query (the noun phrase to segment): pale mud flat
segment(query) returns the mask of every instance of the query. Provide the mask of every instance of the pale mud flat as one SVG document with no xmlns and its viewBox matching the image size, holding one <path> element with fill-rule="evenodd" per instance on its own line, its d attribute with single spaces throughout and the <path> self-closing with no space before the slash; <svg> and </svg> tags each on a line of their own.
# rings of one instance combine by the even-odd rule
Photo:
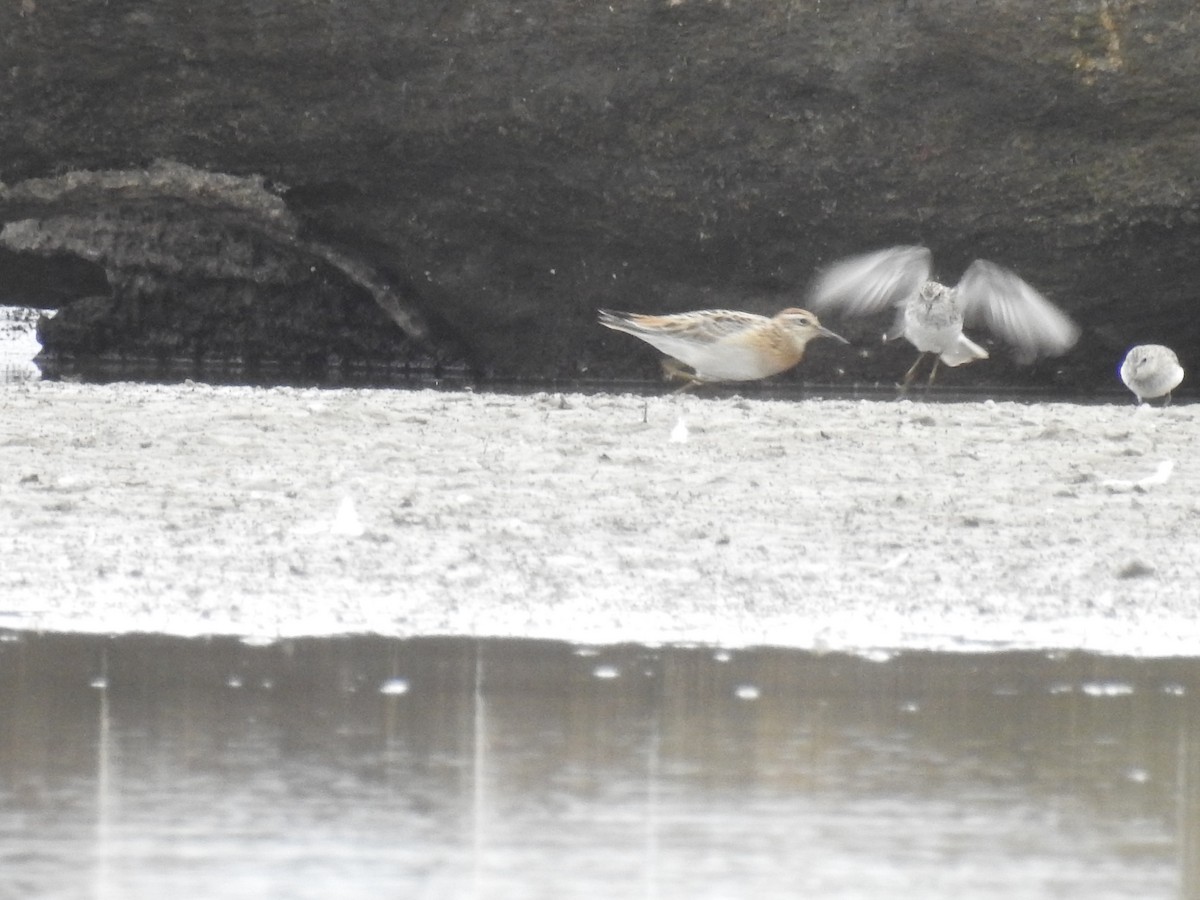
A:
<svg viewBox="0 0 1200 900">
<path fill-rule="evenodd" d="M 242 635 L 248 638 L 342 634 L 519 636 L 584 642 L 696 642 L 872 652 L 899 649 L 1072 648 L 1146 656 L 1200 654 L 1200 428 L 1194 407 L 816 400 L 788 401 L 673 395 L 498 394 L 423 390 L 317 390 L 26 382 L 0 387 L 0 628 Z"/>
</svg>

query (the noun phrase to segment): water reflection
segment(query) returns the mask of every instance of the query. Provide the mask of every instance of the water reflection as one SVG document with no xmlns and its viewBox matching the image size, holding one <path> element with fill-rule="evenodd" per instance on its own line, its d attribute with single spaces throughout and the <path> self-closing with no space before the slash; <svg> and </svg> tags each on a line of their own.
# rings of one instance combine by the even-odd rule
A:
<svg viewBox="0 0 1200 900">
<path fill-rule="evenodd" d="M 1197 823 L 1200 819 L 1200 741 L 1196 705 L 1200 663 L 1018 654 L 975 656 L 908 654 L 880 660 L 768 650 L 577 648 L 551 643 L 450 640 L 329 639 L 251 646 L 236 641 L 15 635 L 0 644 L 0 883 L 2 896 L 409 897 L 1168 897 L 1200 895 Z"/>
<path fill-rule="evenodd" d="M 41 315 L 53 316 L 55 312 L 22 307 L 12 307 L 0 305 L 0 384 L 7 384 L 38 380 L 42 376 L 39 368 L 33 361 L 40 349 L 36 334 L 36 324 Z"/>
</svg>

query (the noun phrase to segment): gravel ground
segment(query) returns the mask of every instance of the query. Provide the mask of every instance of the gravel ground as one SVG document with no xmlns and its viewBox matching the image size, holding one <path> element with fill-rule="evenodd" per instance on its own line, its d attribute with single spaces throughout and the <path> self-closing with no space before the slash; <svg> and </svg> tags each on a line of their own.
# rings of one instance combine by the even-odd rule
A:
<svg viewBox="0 0 1200 900">
<path fill-rule="evenodd" d="M 1195 408 L 1020 403 L 725 399 L 691 395 L 542 394 L 78 384 L 25 381 L 0 387 L 0 555 L 0 626 L 21 629 L 275 636 L 360 633 L 547 637 L 584 642 L 692 642 L 872 651 L 905 648 L 1078 648 L 1140 656 L 1200 653 L 1200 485 Z"/>
</svg>

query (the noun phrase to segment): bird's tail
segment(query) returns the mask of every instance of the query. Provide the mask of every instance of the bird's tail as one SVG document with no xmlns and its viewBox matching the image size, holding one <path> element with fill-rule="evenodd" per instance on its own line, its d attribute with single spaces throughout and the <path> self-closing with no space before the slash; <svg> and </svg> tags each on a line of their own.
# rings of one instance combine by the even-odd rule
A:
<svg viewBox="0 0 1200 900">
<path fill-rule="evenodd" d="M 598 309 L 598 323 L 606 327 L 621 331 L 629 331 L 636 328 L 636 314 L 626 312 L 603 309 Z"/>
</svg>

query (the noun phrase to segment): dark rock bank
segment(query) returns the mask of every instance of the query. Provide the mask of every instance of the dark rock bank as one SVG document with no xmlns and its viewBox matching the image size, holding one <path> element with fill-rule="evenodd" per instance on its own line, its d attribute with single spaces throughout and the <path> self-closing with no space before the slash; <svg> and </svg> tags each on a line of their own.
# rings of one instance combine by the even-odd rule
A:
<svg viewBox="0 0 1200 900">
<path fill-rule="evenodd" d="M 893 243 L 925 242 L 948 281 L 978 255 L 1013 267 L 1082 323 L 1083 339 L 1066 357 L 1017 370 L 1003 356 L 952 373 L 954 383 L 1017 383 L 1085 389 L 1112 385 L 1114 366 L 1130 342 L 1157 340 L 1175 345 L 1187 368 L 1200 368 L 1200 217 L 1198 213 L 1200 12 L 1186 0 L 1085 0 L 1067 5 L 1028 0 L 831 3 L 826 0 L 616 2 L 359 2 L 346 4 L 81 2 L 54 4 L 25 0 L 0 7 L 0 181 L 0 300 L 60 307 L 43 331 L 48 355 L 202 360 L 207 357 L 322 365 L 361 362 L 531 378 L 654 376 L 654 352 L 593 325 L 596 306 L 661 312 L 717 305 L 767 312 L 799 302 L 816 267 L 837 257 Z M 912 358 L 907 347 L 877 347 L 874 326 L 847 327 L 864 352 L 818 343 L 793 378 L 838 384 L 894 380 Z"/>
</svg>

